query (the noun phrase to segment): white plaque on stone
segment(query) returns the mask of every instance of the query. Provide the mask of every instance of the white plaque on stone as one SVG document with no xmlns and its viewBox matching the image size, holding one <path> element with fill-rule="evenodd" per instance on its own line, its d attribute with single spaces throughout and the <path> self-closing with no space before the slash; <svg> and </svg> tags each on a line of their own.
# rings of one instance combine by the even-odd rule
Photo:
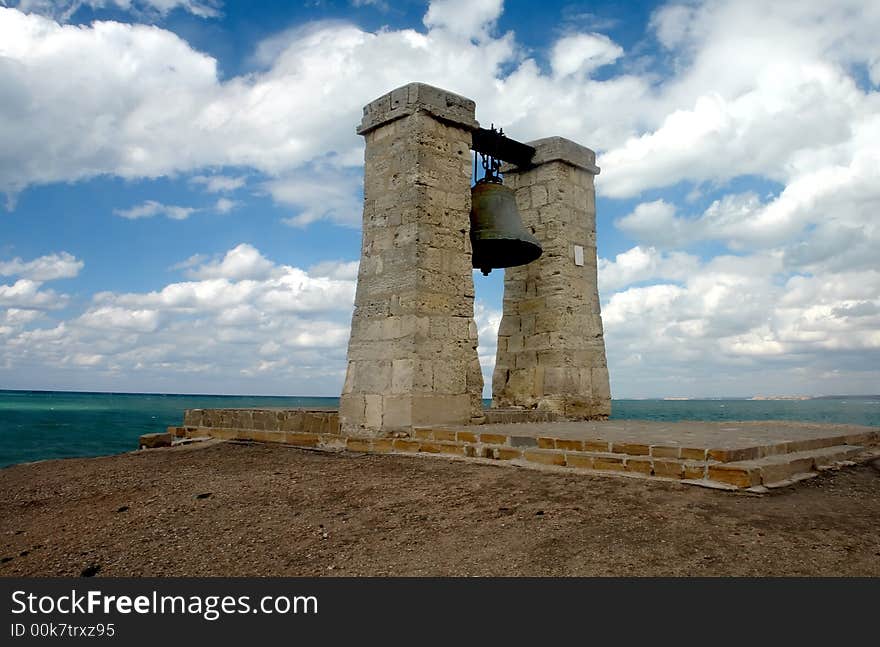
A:
<svg viewBox="0 0 880 647">
<path fill-rule="evenodd" d="M 579 245 L 574 245 L 574 259 L 575 265 L 580 266 L 584 266 L 584 248 Z"/>
</svg>

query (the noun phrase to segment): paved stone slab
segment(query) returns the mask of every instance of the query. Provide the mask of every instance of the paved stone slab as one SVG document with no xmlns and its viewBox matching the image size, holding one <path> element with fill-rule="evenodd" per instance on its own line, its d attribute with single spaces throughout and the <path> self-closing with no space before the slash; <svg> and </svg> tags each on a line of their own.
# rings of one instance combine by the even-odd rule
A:
<svg viewBox="0 0 880 647">
<path fill-rule="evenodd" d="M 442 427 L 453 430 L 476 430 L 483 434 L 491 433 L 510 436 L 546 437 L 560 439 L 606 441 L 613 443 L 730 449 L 740 449 L 807 440 L 849 438 L 871 433 L 880 441 L 880 427 L 834 424 L 818 424 L 788 421 L 707 422 L 703 421 L 664 422 L 636 420 L 616 421 L 583 421 L 516 424 L 493 424 L 476 426 Z M 860 442 L 855 437 L 852 442 Z"/>
<path fill-rule="evenodd" d="M 184 426 L 169 428 L 168 438 L 189 439 L 209 437 L 221 440 L 283 443 L 299 447 L 379 453 L 407 453 L 504 462 L 532 469 L 571 470 L 594 474 L 673 480 L 704 486 L 755 490 L 787 485 L 827 469 L 834 469 L 861 460 L 870 460 L 880 453 L 880 427 L 777 421 L 722 422 L 660 422 L 654 421 L 574 422 L 540 422 L 470 425 L 430 425 L 379 437 L 354 436 L 340 432 L 336 413 L 331 411 L 267 409 L 251 410 L 187 410 Z"/>
</svg>

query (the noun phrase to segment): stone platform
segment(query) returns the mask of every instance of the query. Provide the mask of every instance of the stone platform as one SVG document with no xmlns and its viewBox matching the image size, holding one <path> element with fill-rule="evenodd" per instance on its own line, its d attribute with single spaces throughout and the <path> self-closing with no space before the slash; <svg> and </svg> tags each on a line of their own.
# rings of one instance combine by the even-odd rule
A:
<svg viewBox="0 0 880 647">
<path fill-rule="evenodd" d="M 591 421 L 570 422 L 542 420 L 462 426 L 446 425 L 418 428 L 410 432 L 396 432 L 384 437 L 347 436 L 340 433 L 337 411 L 329 410 L 237 409 L 187 410 L 183 426 L 168 428 L 174 438 L 210 438 L 284 443 L 292 446 L 361 452 L 423 454 L 487 461 L 500 461 L 524 467 L 669 480 L 724 489 L 760 489 L 782 486 L 815 475 L 820 471 L 880 455 L 880 428 L 781 421 L 719 422 Z M 490 420 L 516 420 L 530 417 L 507 412 L 495 412 L 486 417 Z"/>
</svg>

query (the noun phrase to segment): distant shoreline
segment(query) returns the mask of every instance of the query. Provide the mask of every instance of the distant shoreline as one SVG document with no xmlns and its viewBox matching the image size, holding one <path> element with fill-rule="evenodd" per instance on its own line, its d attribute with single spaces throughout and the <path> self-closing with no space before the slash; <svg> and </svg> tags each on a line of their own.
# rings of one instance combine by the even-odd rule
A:
<svg viewBox="0 0 880 647">
<path fill-rule="evenodd" d="M 191 393 L 115 391 L 28 389 L 0 389 L 0 393 L 16 393 L 90 395 L 140 396 L 230 398 L 230 397 L 275 399 L 280 398 L 293 398 L 338 400 L 340 396 L 314 395 L 276 395 L 254 394 L 224 393 Z M 780 401 L 856 399 L 863 400 L 880 399 L 880 394 L 849 394 L 845 395 L 821 395 L 817 396 L 801 395 L 779 395 L 767 396 L 763 395 L 743 396 L 666 396 L 644 397 L 626 397 L 612 398 L 613 401 Z M 492 398 L 482 398 L 487 401 Z"/>
<path fill-rule="evenodd" d="M 220 397 L 227 398 L 231 397 L 252 398 L 297 398 L 320 399 L 338 399 L 339 396 L 287 395 L 244 394 L 230 393 L 180 393 L 144 391 L 146 392 L 128 391 L 60 390 L 38 389 L 0 389 L 0 393 L 25 393 L 48 394 L 90 395 L 151 396 L 190 397 Z"/>
</svg>

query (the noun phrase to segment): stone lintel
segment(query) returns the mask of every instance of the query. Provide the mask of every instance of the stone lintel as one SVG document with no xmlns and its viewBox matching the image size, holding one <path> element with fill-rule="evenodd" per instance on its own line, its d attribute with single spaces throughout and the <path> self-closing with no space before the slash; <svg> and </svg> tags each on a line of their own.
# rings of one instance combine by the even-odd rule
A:
<svg viewBox="0 0 880 647">
<path fill-rule="evenodd" d="M 532 159 L 532 168 L 553 161 L 561 161 L 595 175 L 600 174 L 600 169 L 595 163 L 596 156 L 594 151 L 570 140 L 558 136 L 539 139 L 527 143 L 537 151 Z M 521 169 L 512 165 L 506 164 L 501 169 L 503 173 L 514 173 L 524 171 L 529 169 Z"/>
<path fill-rule="evenodd" d="M 459 126 L 467 130 L 472 130 L 480 126 L 475 119 L 475 102 L 459 95 L 427 84 L 414 82 L 400 87 L 367 104 L 364 108 L 362 122 L 357 128 L 357 134 L 363 135 L 385 124 L 420 111 L 430 114 L 439 120 Z"/>
</svg>

